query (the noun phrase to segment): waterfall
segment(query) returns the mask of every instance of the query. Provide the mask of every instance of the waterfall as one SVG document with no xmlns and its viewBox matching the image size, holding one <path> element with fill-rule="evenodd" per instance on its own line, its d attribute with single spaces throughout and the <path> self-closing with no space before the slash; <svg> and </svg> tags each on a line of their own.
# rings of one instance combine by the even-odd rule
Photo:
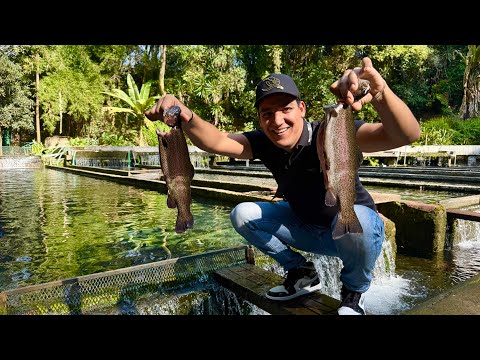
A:
<svg viewBox="0 0 480 360">
<path fill-rule="evenodd" d="M 456 230 L 459 237 L 460 241 L 458 245 L 462 247 L 480 246 L 480 222 L 463 220 L 461 219 L 457 219 L 457 226 Z M 463 210 L 467 210 L 476 212 L 480 212 L 480 206 L 480 205 L 463 208 Z"/>
<path fill-rule="evenodd" d="M 41 157 L 37 156 L 0 156 L 0 169 L 24 168 L 40 168 L 42 165 Z"/>
<path fill-rule="evenodd" d="M 453 256 L 452 260 L 454 264 L 454 270 L 451 276 L 453 281 L 456 283 L 464 281 L 477 274 L 480 270 L 480 222 L 457 219 L 457 223 L 454 228 L 456 233 L 454 236 L 458 241 L 454 247 Z M 478 212 L 480 212 L 480 205 L 477 205 L 464 208 L 462 209 Z"/>
</svg>

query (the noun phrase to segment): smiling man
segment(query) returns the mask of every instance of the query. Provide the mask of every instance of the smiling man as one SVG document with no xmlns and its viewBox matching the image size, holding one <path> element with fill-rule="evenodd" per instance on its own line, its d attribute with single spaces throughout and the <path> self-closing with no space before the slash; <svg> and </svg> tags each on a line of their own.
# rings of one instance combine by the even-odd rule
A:
<svg viewBox="0 0 480 360">
<path fill-rule="evenodd" d="M 307 109 L 292 78 L 284 74 L 270 74 L 257 84 L 255 106 L 258 111 L 260 129 L 239 134 L 232 134 L 220 131 L 210 123 L 203 120 L 172 95 L 167 95 L 160 99 L 154 107 L 145 114 L 151 120 L 163 119 L 163 111 L 177 104 L 182 110 L 180 117 L 184 122 L 183 129 L 195 145 L 206 151 L 239 159 L 260 159 L 272 173 L 278 184 L 276 196 L 280 201 L 239 203 L 231 212 L 231 220 L 236 231 L 257 248 L 280 263 L 286 272 L 285 282 L 269 290 L 265 297 L 275 301 L 288 300 L 320 289 L 320 279 L 313 263 L 295 249 L 317 254 L 339 257 L 344 265 L 339 275 L 342 281 L 340 315 L 365 315 L 364 294 L 369 289 L 376 260 L 380 253 L 384 236 L 384 227 L 373 200 L 361 183 L 357 172 L 355 178 L 355 199 L 354 210 L 362 226 L 363 233 L 347 233 L 337 239 L 333 239 L 332 230 L 337 222 L 339 207 L 325 205 L 325 185 L 317 151 L 316 138 L 320 128 L 320 121 L 309 121 L 305 118 Z M 378 123 L 366 123 L 355 119 L 355 138 L 360 151 L 382 151 L 408 144 L 419 138 L 420 128 L 417 121 L 405 103 L 393 93 L 382 77 L 373 67 L 370 58 L 363 58 L 361 67 L 346 70 L 341 78 L 331 85 L 330 89 L 344 104 L 351 105 L 353 110 L 359 110 L 367 103 L 371 102 L 382 121 Z M 370 92 L 359 100 L 355 100 L 353 96 L 359 85 L 359 79 L 369 80 Z"/>
</svg>

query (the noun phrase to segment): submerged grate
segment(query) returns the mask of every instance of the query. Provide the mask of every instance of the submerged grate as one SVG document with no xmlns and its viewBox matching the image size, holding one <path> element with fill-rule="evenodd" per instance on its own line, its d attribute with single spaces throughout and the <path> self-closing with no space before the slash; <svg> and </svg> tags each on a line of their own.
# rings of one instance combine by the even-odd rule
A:
<svg viewBox="0 0 480 360">
<path fill-rule="evenodd" d="M 80 314 L 94 311 L 117 304 L 128 298 L 133 298 L 151 292 L 165 291 L 184 286 L 198 283 L 201 277 L 219 269 L 246 263 L 246 254 L 249 247 L 244 246 L 219 250 L 193 255 L 93 274 L 5 291 L 0 293 L 0 314 Z"/>
</svg>

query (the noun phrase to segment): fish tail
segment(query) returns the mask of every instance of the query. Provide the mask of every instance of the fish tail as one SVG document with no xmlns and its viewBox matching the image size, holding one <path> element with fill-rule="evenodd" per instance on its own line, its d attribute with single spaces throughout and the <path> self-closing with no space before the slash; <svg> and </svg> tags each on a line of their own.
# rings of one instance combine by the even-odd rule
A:
<svg viewBox="0 0 480 360">
<path fill-rule="evenodd" d="M 340 211 L 338 215 L 338 219 L 336 224 L 332 233 L 332 238 L 337 239 L 344 235 L 348 233 L 356 233 L 361 234 L 363 233 L 363 229 L 357 217 L 355 212 L 353 212 L 352 216 L 349 216 L 345 219 Z"/>
<path fill-rule="evenodd" d="M 188 229 L 193 228 L 194 222 L 193 215 L 190 213 L 185 216 L 178 216 L 176 221 L 176 225 L 175 229 L 176 233 L 182 233 L 186 231 Z"/>
</svg>

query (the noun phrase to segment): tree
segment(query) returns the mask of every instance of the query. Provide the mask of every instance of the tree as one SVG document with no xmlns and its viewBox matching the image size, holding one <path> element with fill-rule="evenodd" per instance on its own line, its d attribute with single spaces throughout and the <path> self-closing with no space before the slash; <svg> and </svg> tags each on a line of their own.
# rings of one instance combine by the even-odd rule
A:
<svg viewBox="0 0 480 360">
<path fill-rule="evenodd" d="M 104 110 L 113 113 L 128 113 L 133 115 L 136 120 L 136 128 L 139 134 L 138 143 L 140 146 L 144 146 L 142 130 L 143 125 L 147 126 L 150 125 L 151 121 L 147 119 L 144 113 L 153 106 L 155 102 L 160 96 L 150 96 L 150 89 L 153 81 L 148 81 L 142 85 L 140 91 L 139 90 L 131 74 L 127 74 L 127 78 L 128 94 L 120 89 L 114 89 L 109 92 L 102 92 L 106 94 L 124 101 L 129 107 L 124 108 L 108 106 L 103 107 Z"/>
<path fill-rule="evenodd" d="M 228 129 L 231 125 L 233 120 L 227 113 L 227 109 L 232 106 L 232 94 L 239 94 L 245 90 L 246 70 L 236 64 L 236 46 L 204 45 L 200 46 L 181 46 L 171 47 L 169 51 L 168 72 L 173 79 L 181 79 L 181 81 L 174 81 L 167 79 L 166 84 L 172 86 L 173 90 L 186 104 L 194 109 L 201 116 L 205 118 L 213 118 L 213 125 L 223 129 Z"/>
<path fill-rule="evenodd" d="M 34 74 L 35 102 L 35 119 L 36 141 L 40 143 L 41 141 L 40 112 L 40 77 L 47 65 L 47 61 L 45 61 L 45 55 L 48 48 L 47 46 L 40 45 L 24 46 L 20 46 L 20 52 L 23 58 L 22 64 L 23 70 L 27 76 L 31 76 L 32 72 Z"/>
<path fill-rule="evenodd" d="M 463 85 L 463 97 L 460 109 L 460 117 L 465 120 L 474 117 L 480 117 L 480 46 L 473 45 L 469 45 L 467 55 L 465 58 L 465 69 Z"/>
<path fill-rule="evenodd" d="M 33 103 L 29 97 L 30 95 L 28 87 L 23 78 L 23 74 L 19 65 L 14 63 L 3 51 L 0 51 L 0 150 L 2 143 L 2 128 L 6 128 L 14 130 L 24 130 L 33 131 L 33 127 L 32 120 L 33 116 L 32 107 Z"/>
</svg>

